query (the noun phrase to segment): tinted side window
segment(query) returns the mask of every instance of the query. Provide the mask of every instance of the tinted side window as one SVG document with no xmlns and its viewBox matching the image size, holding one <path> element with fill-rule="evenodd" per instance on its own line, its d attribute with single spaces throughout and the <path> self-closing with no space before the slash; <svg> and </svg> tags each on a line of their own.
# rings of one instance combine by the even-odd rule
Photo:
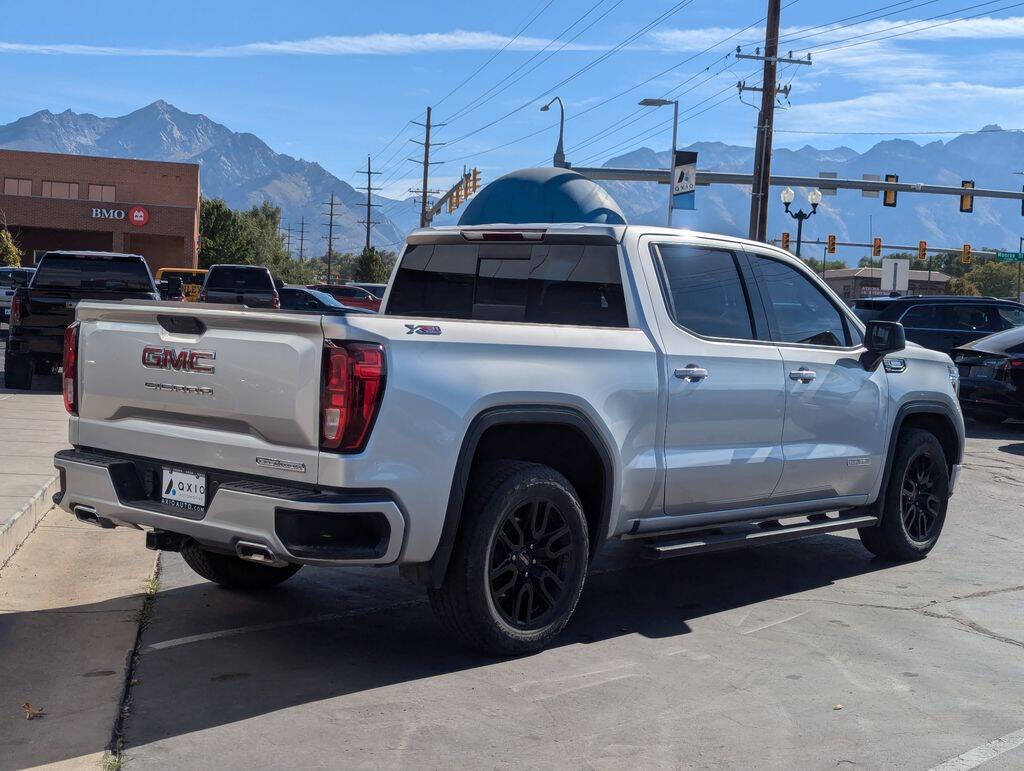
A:
<svg viewBox="0 0 1024 771">
<path fill-rule="evenodd" d="M 990 315 L 986 306 L 982 305 L 957 304 L 935 305 L 938 322 L 935 326 L 940 329 L 962 331 L 997 331 L 1002 328 Z"/>
<path fill-rule="evenodd" d="M 936 307 L 933 305 L 917 305 L 912 307 L 904 313 L 900 320 L 905 328 L 920 329 L 934 329 L 939 327 L 938 317 L 936 313 Z"/>
<path fill-rule="evenodd" d="M 762 295 L 768 314 L 774 317 L 775 326 L 774 337 L 778 342 L 784 342 L 831 346 L 844 346 L 850 344 L 842 314 L 820 289 L 795 268 L 781 261 L 758 256 L 750 256 L 759 276 Z"/>
<path fill-rule="evenodd" d="M 1011 306 L 998 306 L 998 312 L 1002 328 L 1005 329 L 1024 326 L 1024 310 Z"/>
<path fill-rule="evenodd" d="M 737 339 L 755 339 L 747 296 L 741 280 L 735 255 L 730 251 L 683 245 L 660 244 L 657 248 L 661 263 L 666 299 L 670 314 L 679 325 L 700 335 Z"/>
<path fill-rule="evenodd" d="M 619 269 L 617 249 L 613 246 L 523 244 L 496 243 L 417 245 L 407 249 L 395 278 L 386 313 L 393 315 L 422 315 L 438 317 L 596 326 L 625 327 L 628 323 Z"/>
</svg>

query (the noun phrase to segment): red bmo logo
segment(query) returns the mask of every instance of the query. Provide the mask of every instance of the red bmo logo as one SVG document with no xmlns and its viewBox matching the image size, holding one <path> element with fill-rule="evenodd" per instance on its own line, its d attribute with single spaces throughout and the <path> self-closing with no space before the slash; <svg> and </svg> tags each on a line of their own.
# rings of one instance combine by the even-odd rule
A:
<svg viewBox="0 0 1024 771">
<path fill-rule="evenodd" d="M 149 220 L 149 212 L 144 206 L 132 206 L 128 212 L 128 220 L 132 225 L 141 227 L 147 224 Z"/>
</svg>

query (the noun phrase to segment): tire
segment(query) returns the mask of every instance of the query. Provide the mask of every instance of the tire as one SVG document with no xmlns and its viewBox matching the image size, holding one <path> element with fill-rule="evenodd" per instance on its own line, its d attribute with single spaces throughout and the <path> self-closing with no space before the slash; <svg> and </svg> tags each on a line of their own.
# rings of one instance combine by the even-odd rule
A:
<svg viewBox="0 0 1024 771">
<path fill-rule="evenodd" d="M 10 389 L 21 390 L 31 390 L 33 375 L 33 362 L 30 356 L 23 354 L 15 355 L 7 353 L 5 357 L 5 386 Z"/>
<path fill-rule="evenodd" d="M 859 529 L 860 540 L 870 552 L 880 557 L 898 561 L 908 561 L 925 557 L 935 545 L 943 528 L 948 504 L 949 474 L 945 455 L 937 438 L 925 429 L 910 428 L 903 431 L 897 441 L 892 467 L 884 494 L 881 521 L 877 526 Z"/>
<path fill-rule="evenodd" d="M 203 549 L 194 542 L 190 542 L 181 548 L 181 555 L 190 568 L 202 577 L 227 588 L 243 591 L 258 591 L 272 588 L 294 575 L 302 566 L 298 564 L 292 564 L 282 567 L 262 565 L 244 560 L 236 556 L 221 554 Z"/>
<path fill-rule="evenodd" d="M 450 633 L 482 652 L 501 656 L 520 655 L 541 650 L 562 631 L 575 609 L 585 582 L 589 552 L 589 539 L 586 519 L 577 493 L 565 477 L 548 466 L 520 461 L 499 461 L 485 465 L 474 476 L 446 576 L 440 588 L 427 588 L 430 601 L 437 618 Z"/>
</svg>

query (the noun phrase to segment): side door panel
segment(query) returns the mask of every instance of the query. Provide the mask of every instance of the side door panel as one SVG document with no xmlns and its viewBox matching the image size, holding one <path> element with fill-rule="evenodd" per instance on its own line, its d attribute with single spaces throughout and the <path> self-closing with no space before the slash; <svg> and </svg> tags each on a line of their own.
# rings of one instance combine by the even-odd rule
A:
<svg viewBox="0 0 1024 771">
<path fill-rule="evenodd" d="M 752 321 L 751 306 L 740 279 L 741 253 L 734 247 L 684 243 L 660 238 L 661 249 L 641 241 L 641 255 L 652 291 L 663 296 L 654 303 L 666 357 L 665 382 L 667 401 L 665 436 L 665 512 L 672 516 L 766 504 L 782 474 L 782 430 L 785 407 L 785 390 L 782 359 L 776 347 L 768 341 L 754 340 L 759 322 L 765 337 L 767 333 L 762 312 Z M 699 334 L 693 327 L 719 335 Z"/>
<path fill-rule="evenodd" d="M 817 279 L 788 262 L 768 255 L 748 253 L 772 332 L 784 364 L 787 397 L 783 434 L 784 470 L 773 497 L 778 500 L 831 498 L 869 493 L 883 459 L 888 388 L 884 367 L 867 372 L 860 360 L 859 333 L 848 315 L 820 286 Z"/>
</svg>

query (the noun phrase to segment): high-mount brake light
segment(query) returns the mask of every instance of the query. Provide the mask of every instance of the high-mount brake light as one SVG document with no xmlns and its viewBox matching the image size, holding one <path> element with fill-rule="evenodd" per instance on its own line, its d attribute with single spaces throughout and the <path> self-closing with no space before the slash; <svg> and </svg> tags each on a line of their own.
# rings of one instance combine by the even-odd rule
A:
<svg viewBox="0 0 1024 771">
<path fill-rule="evenodd" d="M 371 343 L 349 342 L 337 344 L 328 341 L 324 348 L 321 405 L 321 449 L 339 452 L 359 452 L 364 448 L 372 428 L 383 397 L 386 365 L 383 346 Z"/>
<path fill-rule="evenodd" d="M 542 241 L 547 231 L 543 229 L 527 229 L 525 230 L 466 230 L 460 232 L 466 240 L 475 241 Z"/>
<path fill-rule="evenodd" d="M 78 349 L 80 324 L 76 320 L 66 328 L 64 335 L 62 369 L 62 386 L 63 400 L 66 411 L 72 415 L 78 415 L 78 396 L 79 392 L 78 373 Z"/>
</svg>

